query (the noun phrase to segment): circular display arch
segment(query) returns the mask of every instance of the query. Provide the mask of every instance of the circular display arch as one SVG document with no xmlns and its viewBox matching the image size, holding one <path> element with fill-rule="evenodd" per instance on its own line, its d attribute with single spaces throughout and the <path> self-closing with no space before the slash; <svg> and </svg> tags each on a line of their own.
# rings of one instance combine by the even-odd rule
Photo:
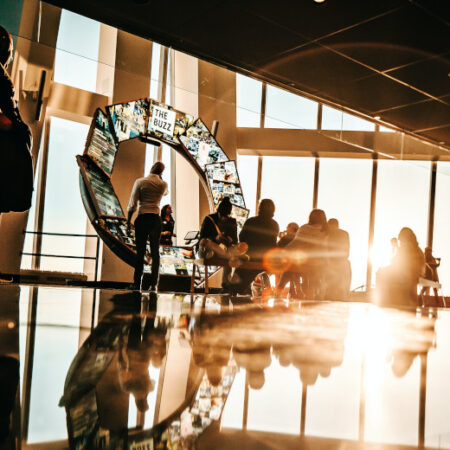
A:
<svg viewBox="0 0 450 450">
<path fill-rule="evenodd" d="M 230 160 L 203 121 L 155 100 L 146 98 L 107 106 L 106 113 L 100 109 L 95 110 L 83 154 L 76 157 L 80 170 L 80 191 L 83 204 L 89 219 L 100 238 L 117 256 L 129 265 L 134 266 L 136 258 L 134 231 L 134 227 L 127 228 L 125 213 L 115 192 L 111 179 L 115 161 L 121 142 L 132 139 L 138 139 L 148 144 L 170 146 L 187 161 L 197 174 L 208 199 L 209 207 L 211 213 L 223 197 L 228 196 L 233 204 L 232 215 L 241 227 L 248 215 L 235 161 Z M 160 246 L 161 260 L 160 275 L 191 276 L 193 256 L 192 248 L 180 246 Z"/>
</svg>

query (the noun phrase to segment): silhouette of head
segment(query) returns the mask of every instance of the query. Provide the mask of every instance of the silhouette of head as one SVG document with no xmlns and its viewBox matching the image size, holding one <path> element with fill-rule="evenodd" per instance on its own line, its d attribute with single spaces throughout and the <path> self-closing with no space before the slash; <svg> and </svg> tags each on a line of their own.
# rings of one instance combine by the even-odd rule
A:
<svg viewBox="0 0 450 450">
<path fill-rule="evenodd" d="M 165 168 L 165 167 L 164 163 L 157 161 L 159 162 L 154 163 L 150 171 L 151 174 L 161 175 L 163 172 Z"/>
<path fill-rule="evenodd" d="M 259 204 L 258 211 L 258 216 L 261 216 L 267 218 L 271 218 L 274 216 L 275 210 L 275 206 L 274 202 L 270 199 L 262 199 Z"/>
<path fill-rule="evenodd" d="M 313 209 L 310 214 L 309 217 L 309 224 L 312 225 L 320 225 L 325 228 L 327 225 L 327 221 L 326 216 L 324 211 L 320 209 Z"/>
<path fill-rule="evenodd" d="M 231 213 L 232 209 L 232 205 L 230 199 L 227 197 L 225 197 L 220 203 L 217 209 L 217 212 L 223 217 L 228 217 Z"/>
<path fill-rule="evenodd" d="M 331 229 L 335 230 L 339 228 L 339 223 L 337 219 L 333 218 L 332 218 L 328 220 L 328 228 Z"/>
<path fill-rule="evenodd" d="M 288 224 L 286 230 L 288 234 L 296 234 L 297 230 L 298 232 L 299 225 L 297 223 L 293 222 L 292 222 Z"/>
<path fill-rule="evenodd" d="M 164 205 L 161 210 L 161 217 L 163 217 L 163 218 L 167 215 L 171 215 L 172 211 L 171 205 L 169 204 L 165 205 Z"/>
<path fill-rule="evenodd" d="M 13 41 L 11 36 L 9 32 L 4 28 L 0 25 L 0 63 L 6 67 L 12 59 L 13 49 Z"/>
<path fill-rule="evenodd" d="M 405 227 L 400 230 L 398 237 L 398 240 L 400 244 L 401 245 L 414 246 L 418 246 L 417 238 L 415 234 L 410 228 L 406 227 Z"/>
</svg>

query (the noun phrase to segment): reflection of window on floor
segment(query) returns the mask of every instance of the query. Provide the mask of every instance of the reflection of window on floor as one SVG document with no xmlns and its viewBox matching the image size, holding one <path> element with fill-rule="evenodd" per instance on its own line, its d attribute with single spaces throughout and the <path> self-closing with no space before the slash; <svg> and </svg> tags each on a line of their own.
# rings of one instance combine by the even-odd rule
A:
<svg viewBox="0 0 450 450">
<path fill-rule="evenodd" d="M 420 246 L 423 250 L 426 245 L 430 180 L 430 162 L 400 161 L 387 161 L 383 160 L 378 162 L 378 174 L 375 218 L 374 241 L 372 252 L 373 265 L 374 271 L 381 267 L 389 264 L 391 255 L 391 238 L 397 237 L 402 227 L 410 227 L 416 235 Z"/>
<path fill-rule="evenodd" d="M 89 126 L 80 123 L 52 117 L 50 127 L 46 184 L 42 232 L 61 233 L 86 234 L 87 217 L 81 199 L 79 187 L 79 171 L 74 155 L 82 154 Z M 85 248 L 85 238 L 78 237 L 47 236 L 43 235 L 41 253 L 47 254 L 84 256 Z M 84 272 L 84 260 L 41 257 L 40 270 Z M 34 230 L 34 212 L 29 218 L 27 230 Z M 23 261 L 22 268 L 26 268 L 30 262 L 29 258 Z M 31 242 L 28 237 L 27 246 Z"/>
<path fill-rule="evenodd" d="M 450 296 L 450 239 L 449 235 L 450 221 L 450 208 L 448 207 L 450 195 L 450 162 L 438 162 L 437 167 L 435 210 L 434 235 L 433 242 L 433 255 L 436 257 L 441 257 L 441 264 L 438 269 L 439 279 L 443 286 L 443 292 Z"/>
<path fill-rule="evenodd" d="M 328 218 L 337 218 L 341 228 L 349 233 L 350 241 L 350 259 L 352 267 L 352 289 L 360 286 L 365 285 L 367 264 L 371 183 L 372 160 L 353 159 L 322 158 L 320 161 L 318 207 L 324 210 Z"/>
<path fill-rule="evenodd" d="M 31 391 L 28 442 L 35 443 L 67 439 L 66 416 L 64 408 L 60 408 L 58 404 L 64 389 L 64 382 L 70 365 L 78 350 L 81 297 L 82 293 L 80 289 L 68 289 L 40 288 L 38 294 L 38 301 L 36 323 L 36 332 Z"/>
<path fill-rule="evenodd" d="M 272 356 L 272 362 L 270 366 L 264 370 L 262 377 L 265 386 L 261 389 L 254 389 L 250 388 L 249 397 L 248 417 L 247 428 L 253 430 L 291 434 L 299 434 L 300 428 L 300 417 L 302 389 L 298 370 L 294 366 L 286 367 L 282 367 L 276 358 Z M 258 386 L 261 382 L 261 373 L 258 371 L 248 373 L 250 387 L 254 382 Z"/>
<path fill-rule="evenodd" d="M 314 176 L 314 158 L 302 157 L 286 157 L 264 156 L 263 160 L 261 194 L 261 199 L 265 198 L 269 198 L 273 200 L 276 206 L 275 219 L 279 224 L 280 231 L 284 230 L 289 222 L 296 222 L 301 225 L 307 222 L 312 207 Z"/>
<path fill-rule="evenodd" d="M 96 92 L 100 31 L 100 23 L 93 20 L 71 12 L 66 10 L 62 10 L 57 42 L 57 47 L 55 58 L 54 81 L 56 82 L 92 92 Z"/>
<path fill-rule="evenodd" d="M 267 88 L 267 94 L 265 114 L 265 122 L 264 127 L 269 128 L 307 129 L 317 129 L 317 121 L 318 103 L 278 88 L 268 85 Z"/>
</svg>

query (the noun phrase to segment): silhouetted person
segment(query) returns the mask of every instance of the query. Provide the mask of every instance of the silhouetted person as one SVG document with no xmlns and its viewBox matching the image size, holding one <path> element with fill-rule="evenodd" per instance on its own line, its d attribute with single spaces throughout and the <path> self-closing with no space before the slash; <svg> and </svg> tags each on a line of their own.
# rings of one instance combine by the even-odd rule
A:
<svg viewBox="0 0 450 450">
<path fill-rule="evenodd" d="M 237 224 L 236 219 L 230 217 L 232 209 L 232 205 L 229 198 L 225 197 L 218 205 L 217 212 L 206 216 L 203 221 L 200 232 L 199 240 L 199 256 L 203 258 L 209 258 L 215 255 L 220 258 L 226 259 L 230 259 L 234 257 L 234 253 L 229 251 L 233 245 L 237 243 Z M 227 289 L 228 283 L 228 279 L 232 269 L 228 266 L 223 267 L 222 287 Z"/>
<path fill-rule="evenodd" d="M 331 299 L 340 300 L 348 298 L 351 280 L 351 266 L 349 260 L 350 241 L 348 232 L 339 228 L 339 221 L 333 218 L 328 220 L 327 251 L 328 249 L 328 266 L 327 289 L 327 299 Z"/>
<path fill-rule="evenodd" d="M 240 233 L 239 238 L 240 242 L 245 242 L 248 246 L 248 255 L 251 261 L 261 261 L 268 250 L 276 247 L 279 230 L 279 225 L 273 218 L 275 211 L 275 203 L 270 199 L 261 199 L 258 209 L 258 215 L 247 219 Z M 251 283 L 255 277 L 262 270 L 245 269 L 237 268 L 236 273 L 239 278 L 239 291 L 245 293 L 250 293 L 250 287 Z"/>
<path fill-rule="evenodd" d="M 140 289 L 147 241 L 150 240 L 150 250 L 152 261 L 151 266 L 150 289 L 153 290 L 157 287 L 158 280 L 160 259 L 159 246 L 161 231 L 161 220 L 159 207 L 161 198 L 168 193 L 167 184 L 161 177 L 165 167 L 162 162 L 156 162 L 152 167 L 148 176 L 136 180 L 132 190 L 128 206 L 128 217 L 127 222 L 130 227 L 132 215 L 138 207 L 138 215 L 134 223 L 135 228 L 136 246 L 137 255 L 134 276 L 133 289 Z"/>
<path fill-rule="evenodd" d="M 419 247 L 416 236 L 410 228 L 403 227 L 398 236 L 398 249 L 389 266 L 378 270 L 376 285 L 378 302 L 383 305 L 402 305 L 417 306 L 417 286 L 419 277 L 424 276 L 425 264 L 424 254 Z"/>
<path fill-rule="evenodd" d="M 306 298 L 310 299 L 314 299 L 323 297 L 324 291 L 323 279 L 325 275 L 327 251 L 326 244 L 327 232 L 328 228 L 326 216 L 324 211 L 319 209 L 313 209 L 310 214 L 308 223 L 301 226 L 292 242 L 285 247 L 291 253 L 293 264 L 292 272 L 298 273 L 302 279 L 302 289 Z M 289 274 L 283 274 L 278 288 L 282 289 L 291 275 Z"/>
<path fill-rule="evenodd" d="M 33 168 L 31 154 L 32 136 L 29 128 L 22 120 L 17 103 L 14 98 L 14 86 L 11 79 L 6 71 L 7 66 L 11 62 L 13 53 L 13 43 L 11 35 L 2 27 L 0 27 L 0 213 L 12 211 L 25 211 L 30 208 L 33 188 Z"/>
<path fill-rule="evenodd" d="M 161 210 L 161 218 L 162 228 L 160 242 L 161 245 L 169 245 L 169 246 L 173 245 L 174 228 L 175 222 L 172 216 L 172 208 L 170 204 L 164 206 Z"/>
<path fill-rule="evenodd" d="M 439 278 L 438 274 L 437 269 L 440 265 L 440 258 L 436 258 L 432 255 L 432 251 L 431 247 L 426 247 L 424 252 L 425 262 L 425 274 L 424 278 L 434 282 L 439 283 Z M 421 295 L 428 294 L 431 288 L 428 286 L 424 286 L 421 291 Z M 433 290 L 436 297 L 438 296 L 438 290 L 434 286 Z"/>
<path fill-rule="evenodd" d="M 299 227 L 298 223 L 292 222 L 287 225 L 287 226 L 285 231 L 280 233 L 280 238 L 277 244 L 278 247 L 285 247 L 294 239 Z"/>
</svg>

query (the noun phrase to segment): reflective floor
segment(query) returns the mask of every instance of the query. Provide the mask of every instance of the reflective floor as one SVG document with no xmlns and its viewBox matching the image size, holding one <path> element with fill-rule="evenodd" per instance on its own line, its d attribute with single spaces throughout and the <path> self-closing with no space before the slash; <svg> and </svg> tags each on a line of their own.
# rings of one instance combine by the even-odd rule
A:
<svg viewBox="0 0 450 450">
<path fill-rule="evenodd" d="M 294 302 L 249 303 L 227 297 L 177 294 L 150 294 L 60 287 L 0 286 L 0 448 L 72 449 L 166 449 L 197 448 L 201 449 L 380 448 L 450 448 L 450 310 L 439 309 L 405 310 L 383 309 L 362 303 Z"/>
</svg>

